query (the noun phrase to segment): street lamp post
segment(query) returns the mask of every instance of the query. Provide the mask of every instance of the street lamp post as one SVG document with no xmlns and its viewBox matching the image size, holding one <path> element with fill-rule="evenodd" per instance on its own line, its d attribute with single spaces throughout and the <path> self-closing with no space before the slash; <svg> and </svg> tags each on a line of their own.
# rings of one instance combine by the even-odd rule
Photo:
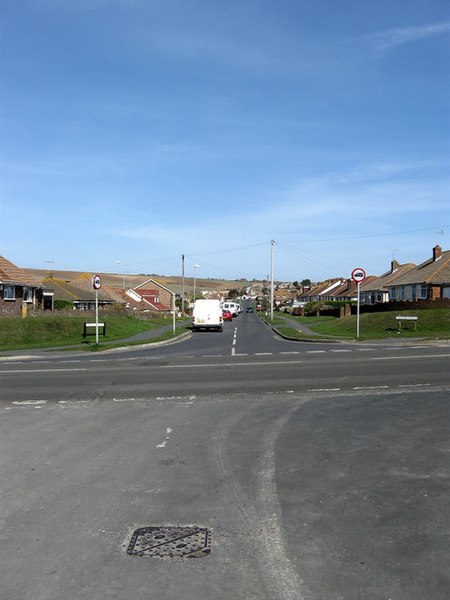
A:
<svg viewBox="0 0 450 600">
<path fill-rule="evenodd" d="M 125 289 L 125 275 L 123 272 L 123 283 L 122 288 Z M 121 265 L 121 261 L 120 260 L 117 260 L 114 262 L 120 266 Z"/>
<path fill-rule="evenodd" d="M 200 267 L 200 265 L 198 264 L 194 264 L 194 271 L 193 290 L 193 296 L 194 302 L 195 304 L 196 296 L 196 269 Z"/>
</svg>

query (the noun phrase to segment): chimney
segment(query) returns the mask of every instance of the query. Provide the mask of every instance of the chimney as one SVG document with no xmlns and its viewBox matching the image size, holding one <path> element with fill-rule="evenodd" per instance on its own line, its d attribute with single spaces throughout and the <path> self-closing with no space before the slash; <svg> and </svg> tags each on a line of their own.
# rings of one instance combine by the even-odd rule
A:
<svg viewBox="0 0 450 600">
<path fill-rule="evenodd" d="M 437 261 L 440 257 L 441 259 L 442 249 L 440 245 L 436 245 L 433 249 L 433 261 Z"/>
<path fill-rule="evenodd" d="M 398 261 L 396 260 L 392 260 L 391 263 L 391 273 L 395 272 L 398 269 L 399 265 Z"/>
</svg>

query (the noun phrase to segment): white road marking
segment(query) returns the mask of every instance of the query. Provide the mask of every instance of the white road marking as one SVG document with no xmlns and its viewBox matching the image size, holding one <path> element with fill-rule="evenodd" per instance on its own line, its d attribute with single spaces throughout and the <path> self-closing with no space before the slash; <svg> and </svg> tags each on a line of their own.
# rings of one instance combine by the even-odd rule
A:
<svg viewBox="0 0 450 600">
<path fill-rule="evenodd" d="M 397 359 L 401 360 L 406 359 L 414 359 L 437 358 L 444 358 L 444 357 L 448 358 L 450 354 L 430 354 L 428 355 L 418 355 L 408 356 L 409 355 L 396 356 L 374 357 L 370 360 L 393 360 Z"/>
<path fill-rule="evenodd" d="M 369 390 L 382 389 L 386 389 L 390 387 L 387 385 L 380 385 L 378 386 L 356 386 L 351 389 L 358 390 Z"/>
<path fill-rule="evenodd" d="M 31 369 L 9 370 L 4 370 L 0 371 L 0 374 L 7 374 L 20 375 L 26 373 L 45 373 L 72 372 L 87 371 L 87 368 L 81 368 L 63 368 L 41 369 Z"/>
<path fill-rule="evenodd" d="M 28 400 L 26 401 L 13 401 L 12 404 L 15 405 L 29 405 L 33 406 L 44 405 L 47 403 L 47 400 Z"/>
<path fill-rule="evenodd" d="M 400 383 L 399 388 L 417 388 L 431 386 L 431 383 L 424 383 L 422 384 L 401 384 Z"/>
</svg>

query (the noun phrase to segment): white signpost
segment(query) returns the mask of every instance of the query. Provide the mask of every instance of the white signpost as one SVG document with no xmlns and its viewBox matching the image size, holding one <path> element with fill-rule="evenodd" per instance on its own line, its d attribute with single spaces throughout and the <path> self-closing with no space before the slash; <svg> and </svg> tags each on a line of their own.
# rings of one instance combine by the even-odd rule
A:
<svg viewBox="0 0 450 600">
<path fill-rule="evenodd" d="M 366 273 L 363 269 L 358 267 L 353 270 L 351 276 L 353 280 L 357 283 L 357 338 L 359 338 L 360 318 L 359 320 L 360 310 L 360 283 L 364 281 L 366 277 Z"/>
<path fill-rule="evenodd" d="M 99 275 L 94 275 L 92 279 L 92 284 L 95 291 L 95 320 L 96 340 L 96 344 L 100 343 L 99 342 L 99 334 L 98 329 L 99 325 L 98 320 L 98 291 L 101 287 L 102 283 L 101 284 L 101 279 Z"/>
</svg>

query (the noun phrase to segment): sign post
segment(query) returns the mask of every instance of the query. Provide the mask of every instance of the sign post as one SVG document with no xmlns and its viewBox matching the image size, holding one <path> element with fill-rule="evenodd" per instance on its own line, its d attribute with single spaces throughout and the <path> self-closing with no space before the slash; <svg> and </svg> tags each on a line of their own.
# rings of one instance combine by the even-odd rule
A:
<svg viewBox="0 0 450 600">
<path fill-rule="evenodd" d="M 173 292 L 172 296 L 172 300 L 173 316 L 172 325 L 173 335 L 175 335 L 176 329 L 176 301 L 175 292 Z"/>
<path fill-rule="evenodd" d="M 355 268 L 352 272 L 351 276 L 353 280 L 357 283 L 357 332 L 356 337 L 359 338 L 360 326 L 360 283 L 364 281 L 366 277 L 366 272 L 361 268 Z"/>
<path fill-rule="evenodd" d="M 92 279 L 92 284 L 95 291 L 95 320 L 96 340 L 96 344 L 100 343 L 99 342 L 98 323 L 98 291 L 101 287 L 102 283 L 101 284 L 101 279 L 99 275 L 94 275 Z"/>
</svg>

